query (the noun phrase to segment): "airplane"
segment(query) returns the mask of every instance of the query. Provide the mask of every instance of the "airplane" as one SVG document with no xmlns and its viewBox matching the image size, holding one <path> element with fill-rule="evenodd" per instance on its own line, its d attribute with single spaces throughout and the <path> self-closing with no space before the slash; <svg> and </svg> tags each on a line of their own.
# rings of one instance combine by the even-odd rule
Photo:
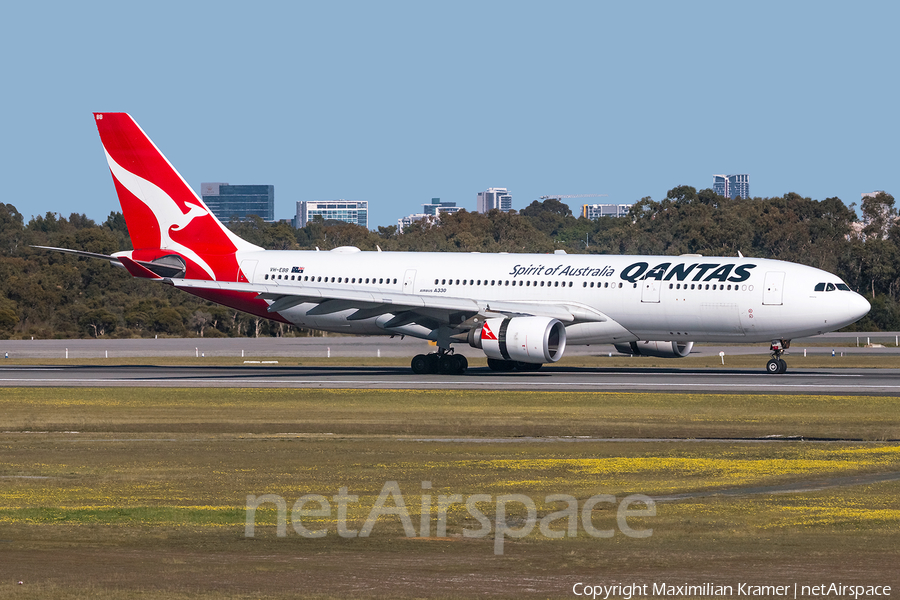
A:
<svg viewBox="0 0 900 600">
<path fill-rule="evenodd" d="M 491 371 L 534 371 L 561 359 L 568 345 L 612 344 L 621 353 L 672 358 L 688 357 L 695 342 L 769 343 L 772 354 L 765 368 L 769 374 L 784 374 L 788 366 L 782 357 L 792 338 L 816 335 L 846 327 L 869 313 L 870 303 L 833 274 L 804 265 L 769 259 L 691 255 L 656 256 L 484 253 L 381 252 L 341 246 L 328 251 L 268 251 L 238 237 L 218 220 L 129 114 L 93 113 L 134 249 L 108 255 L 58 248 L 48 249 L 108 260 L 136 277 L 168 284 L 204 299 L 258 316 L 309 329 L 360 335 L 410 336 L 436 342 L 436 352 L 411 358 L 413 373 L 463 374 L 469 365 L 464 355 L 455 353 L 452 344 L 467 344 L 484 352 Z"/>
</svg>

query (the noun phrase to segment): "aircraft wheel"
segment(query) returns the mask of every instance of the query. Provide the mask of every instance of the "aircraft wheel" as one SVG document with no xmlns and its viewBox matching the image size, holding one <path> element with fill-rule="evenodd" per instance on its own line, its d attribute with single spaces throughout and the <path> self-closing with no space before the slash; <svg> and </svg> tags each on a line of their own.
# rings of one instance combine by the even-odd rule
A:
<svg viewBox="0 0 900 600">
<path fill-rule="evenodd" d="M 779 359 L 775 359 L 773 358 L 768 361 L 766 365 L 766 369 L 768 373 L 773 374 L 779 374 L 783 372 L 781 363 L 784 362 Z"/>
<path fill-rule="evenodd" d="M 423 374 L 427 374 L 429 371 L 429 362 L 427 356 L 422 354 L 419 354 L 414 357 L 411 362 L 411 367 L 414 373 L 419 375 Z"/>
<path fill-rule="evenodd" d="M 778 372 L 779 374 L 783 374 L 786 373 L 787 369 L 787 362 L 782 359 L 778 359 L 779 364 L 780 368 Z"/>
<path fill-rule="evenodd" d="M 468 367 L 468 362 L 465 356 L 460 354 L 461 355 L 454 355 L 457 365 L 457 374 L 464 374 Z"/>
<path fill-rule="evenodd" d="M 432 353 L 432 354 L 425 355 L 428 364 L 428 368 L 427 373 L 431 374 L 440 373 L 440 359 L 441 357 L 437 354 Z"/>
<path fill-rule="evenodd" d="M 515 362 L 515 369 L 521 372 L 533 372 L 537 371 L 542 367 L 542 363 L 537 363 Z"/>
<path fill-rule="evenodd" d="M 459 364 L 455 356 L 450 354 L 445 354 L 440 356 L 438 365 L 440 374 L 448 375 L 457 374 L 459 371 Z"/>
<path fill-rule="evenodd" d="M 511 371 L 515 369 L 515 362 L 498 359 L 488 358 L 487 362 L 490 369 L 494 371 L 503 372 L 507 372 Z"/>
</svg>

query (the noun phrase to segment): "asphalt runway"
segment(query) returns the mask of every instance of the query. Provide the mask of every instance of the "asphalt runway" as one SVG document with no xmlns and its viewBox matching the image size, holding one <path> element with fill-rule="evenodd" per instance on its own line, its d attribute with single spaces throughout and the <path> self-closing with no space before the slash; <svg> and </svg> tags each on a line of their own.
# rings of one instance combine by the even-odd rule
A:
<svg viewBox="0 0 900 600">
<path fill-rule="evenodd" d="M 304 338 L 182 338 L 102 340 L 0 340 L 0 387 L 29 386 L 278 387 L 311 388 L 519 390 L 541 390 L 769 393 L 810 393 L 900 395 L 900 369 L 790 369 L 786 375 L 768 375 L 764 370 L 768 345 L 696 345 L 691 355 L 759 354 L 759 369 L 680 369 L 675 359 L 671 368 L 602 368 L 581 368 L 546 365 L 537 373 L 495 373 L 486 368 L 472 368 L 464 376 L 414 375 L 408 367 L 294 366 L 267 364 L 243 364 L 243 360 L 257 359 L 347 357 L 405 357 L 435 351 L 427 342 L 413 338 L 361 337 L 344 336 Z M 848 354 L 897 355 L 900 368 L 900 350 L 895 346 L 896 332 L 873 334 L 832 334 L 794 341 L 790 352 L 830 355 L 833 350 Z M 153 357 L 167 358 L 226 357 L 235 358 L 236 366 L 153 365 Z M 566 355 L 607 357 L 618 355 L 612 345 L 568 346 Z M 145 365 L 102 365 L 102 359 L 130 358 L 145 357 Z M 480 350 L 457 344 L 455 350 L 471 358 L 483 357 Z M 33 360 L 31 365 L 3 365 L 2 357 Z M 73 365 L 41 365 L 41 359 L 66 359 L 72 360 Z M 869 343 L 883 346 L 866 348 Z"/>
<path fill-rule="evenodd" d="M 628 369 L 546 367 L 537 373 L 495 373 L 486 368 L 470 369 L 464 376 L 414 375 L 408 367 L 312 367 L 263 365 L 223 366 L 163 366 L 141 365 L 103 366 L 11 366 L 0 366 L 0 386 L 53 387 L 138 387 L 208 387 L 382 389 L 605 391 L 760 393 L 773 394 L 900 395 L 900 369 L 797 369 L 782 375 L 771 375 L 764 372 L 762 365 L 757 370 L 652 368 Z"/>
</svg>

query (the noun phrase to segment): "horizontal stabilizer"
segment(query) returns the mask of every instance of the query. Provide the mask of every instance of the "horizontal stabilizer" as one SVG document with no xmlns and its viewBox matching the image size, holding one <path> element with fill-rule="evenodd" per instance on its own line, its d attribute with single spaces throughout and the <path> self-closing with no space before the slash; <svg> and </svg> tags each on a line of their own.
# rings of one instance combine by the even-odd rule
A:
<svg viewBox="0 0 900 600">
<path fill-rule="evenodd" d="M 125 256 L 122 256 L 118 258 L 120 261 L 133 277 L 151 279 L 161 279 L 161 277 L 152 271 L 133 260 Z"/>
</svg>

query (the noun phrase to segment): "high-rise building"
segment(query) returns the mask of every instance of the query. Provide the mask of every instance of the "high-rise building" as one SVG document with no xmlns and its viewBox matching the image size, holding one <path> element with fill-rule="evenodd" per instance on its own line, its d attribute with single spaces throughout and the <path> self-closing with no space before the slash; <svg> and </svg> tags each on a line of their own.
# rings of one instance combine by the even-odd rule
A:
<svg viewBox="0 0 900 600">
<path fill-rule="evenodd" d="M 274 185 L 230 185 L 226 183 L 207 182 L 201 184 L 201 195 L 204 202 L 221 222 L 228 223 L 233 217 L 243 221 L 250 215 L 256 215 L 268 222 L 274 222 Z"/>
<path fill-rule="evenodd" d="M 603 216 L 618 217 L 626 217 L 632 205 L 628 204 L 595 204 L 591 205 L 583 204 L 582 216 L 588 219 L 595 220 Z"/>
<path fill-rule="evenodd" d="M 297 209 L 295 221 L 295 227 L 299 228 L 303 227 L 316 216 L 320 216 L 325 220 L 336 220 L 356 224 L 368 228 L 368 201 L 351 201 L 340 199 L 342 200 L 316 201 L 301 201 L 296 204 Z"/>
<path fill-rule="evenodd" d="M 423 207 L 422 214 L 431 215 L 436 215 L 442 213 L 454 213 L 459 211 L 462 207 L 457 207 L 455 202 L 441 202 L 440 198 L 432 198 L 431 203 L 423 203 Z"/>
<path fill-rule="evenodd" d="M 491 210 L 496 209 L 505 212 L 512 210 L 512 197 L 506 188 L 490 188 L 483 192 L 479 192 L 477 196 L 477 212 L 482 213 L 486 213 Z"/>
<path fill-rule="evenodd" d="M 736 175 L 713 175 L 714 180 L 713 191 L 722 196 L 734 199 L 740 197 L 745 199 L 750 197 L 749 186 L 749 174 L 738 174 Z"/>
</svg>

